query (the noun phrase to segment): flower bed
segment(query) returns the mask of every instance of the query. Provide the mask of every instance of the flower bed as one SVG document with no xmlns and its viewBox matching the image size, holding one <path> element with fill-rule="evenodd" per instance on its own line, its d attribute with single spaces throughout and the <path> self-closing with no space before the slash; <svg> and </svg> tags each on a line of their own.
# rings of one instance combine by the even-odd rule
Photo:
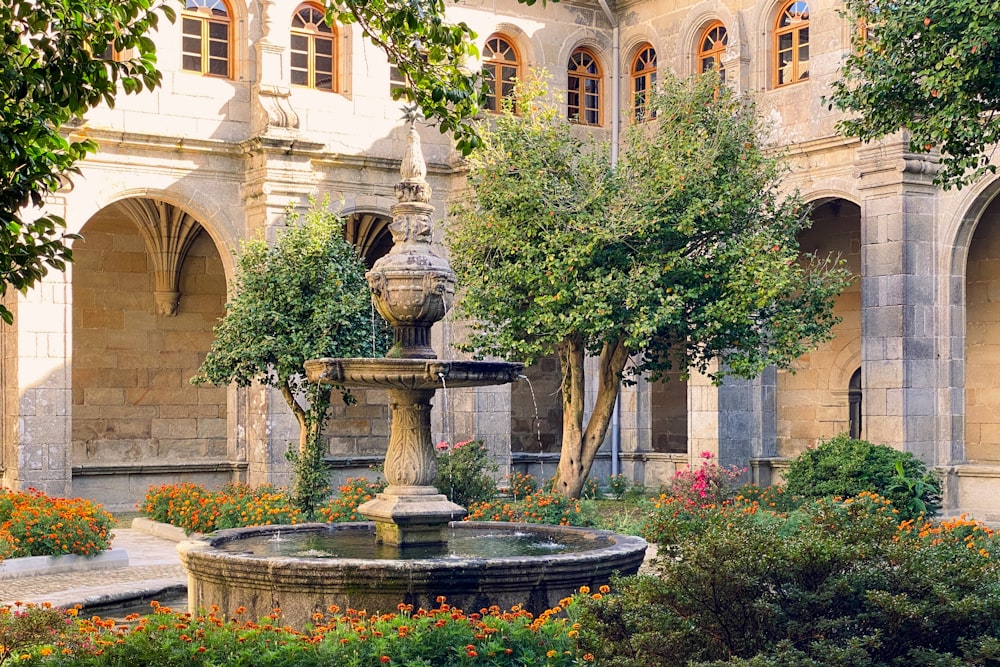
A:
<svg viewBox="0 0 1000 667">
<path fill-rule="evenodd" d="M 154 614 L 129 617 L 124 624 L 96 617 L 67 624 L 76 611 L 61 612 L 33 607 L 0 613 L 0 643 L 22 665 L 207 665 L 247 666 L 292 665 L 303 667 L 335 665 L 358 666 L 456 667 L 466 665 L 489 665 L 497 667 L 525 665 L 560 667 L 592 663 L 593 656 L 576 648 L 579 626 L 573 622 L 579 602 L 588 592 L 563 600 L 563 604 L 536 617 L 518 608 L 506 611 L 493 607 L 472 613 L 451 607 L 440 597 L 436 609 L 413 609 L 411 605 L 399 604 L 398 613 L 373 616 L 361 610 L 331 608 L 327 614 L 316 613 L 314 626 L 301 633 L 281 625 L 280 609 L 264 619 L 244 619 L 238 608 L 235 618 L 225 618 L 215 609 L 196 615 L 176 613 L 153 602 Z M 28 636 L 8 631 L 15 623 L 40 630 Z"/>
<path fill-rule="evenodd" d="M 114 518 L 98 505 L 81 498 L 70 499 L 50 497 L 39 491 L 33 489 L 23 492 L 0 489 L 0 559 L 71 554 L 91 556 L 109 548 Z"/>
</svg>

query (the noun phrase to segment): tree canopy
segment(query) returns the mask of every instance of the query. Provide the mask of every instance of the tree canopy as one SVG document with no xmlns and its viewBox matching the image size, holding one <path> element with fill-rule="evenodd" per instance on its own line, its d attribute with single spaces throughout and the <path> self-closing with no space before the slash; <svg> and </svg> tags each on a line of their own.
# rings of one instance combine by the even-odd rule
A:
<svg viewBox="0 0 1000 667">
<path fill-rule="evenodd" d="M 78 160 L 97 149 L 94 140 L 67 138 L 66 124 L 101 102 L 112 106 L 119 87 L 128 94 L 155 87 L 161 79 L 155 67 L 155 48 L 145 33 L 156 27 L 161 14 L 173 19 L 173 8 L 158 0 L 32 0 L 0 3 L 0 29 L 3 33 L 0 49 L 0 294 L 10 287 L 25 291 L 52 269 L 63 270 L 73 254 L 65 244 L 64 221 L 54 214 L 22 215 L 23 207 L 41 205 L 46 194 L 56 190 Z M 0 304 L 0 318 L 9 323 L 14 320 L 10 311 Z"/>
<path fill-rule="evenodd" d="M 563 446 L 558 477 L 561 491 L 577 496 L 607 429 L 620 380 L 649 372 L 654 379 L 671 369 L 706 371 L 718 382 L 728 375 L 752 378 L 770 364 L 783 367 L 831 334 L 834 298 L 847 283 L 847 273 L 824 260 L 801 256 L 796 235 L 808 225 L 807 208 L 797 194 L 781 191 L 782 163 L 765 151 L 759 117 L 753 105 L 707 76 L 683 80 L 668 77 L 652 101 L 655 119 L 629 128 L 617 168 L 610 168 L 606 147 L 579 141 L 572 125 L 530 91 L 517 105 L 521 115 L 501 114 L 493 129 L 482 127 L 483 148 L 472 155 L 467 202 L 455 207 L 448 237 L 459 284 L 465 287 L 458 306 L 471 323 L 470 348 L 480 354 L 532 361 L 545 354 L 558 353 L 562 376 Z M 584 429 L 584 356 L 598 357 L 597 393 L 591 418 Z"/>
<path fill-rule="evenodd" d="M 839 125 L 845 133 L 869 142 L 905 129 L 911 151 L 922 153 L 940 151 L 940 168 L 935 180 L 945 188 L 966 185 L 985 173 L 995 173 L 996 165 L 989 163 L 1000 137 L 1000 23 L 1000 0 L 845 0 L 845 13 L 858 28 L 854 32 L 851 49 L 843 66 L 841 79 L 833 83 L 832 105 L 854 114 Z"/>
<path fill-rule="evenodd" d="M 215 339 L 193 383 L 247 386 L 256 382 L 279 389 L 301 427 L 297 453 L 292 452 L 296 463 L 296 504 L 309 512 L 326 490 L 322 475 L 323 445 L 320 436 L 330 403 L 330 388 L 307 382 L 302 370 L 305 360 L 324 357 L 377 356 L 385 351 L 384 323 L 374 332 L 369 288 L 364 278 L 365 268 L 354 246 L 344 239 L 342 219 L 315 202 L 303 216 L 291 209 L 286 216 L 287 226 L 272 246 L 261 238 L 244 242 L 239 252 L 237 274 L 232 283 L 224 317 L 214 329 Z"/>
</svg>

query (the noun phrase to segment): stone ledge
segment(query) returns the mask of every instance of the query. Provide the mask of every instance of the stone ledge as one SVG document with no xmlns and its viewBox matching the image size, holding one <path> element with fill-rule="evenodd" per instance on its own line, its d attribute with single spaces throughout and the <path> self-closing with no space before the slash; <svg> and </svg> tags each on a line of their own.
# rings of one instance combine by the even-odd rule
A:
<svg viewBox="0 0 1000 667">
<path fill-rule="evenodd" d="M 124 549 L 111 549 L 92 556 L 82 556 L 73 554 L 56 556 L 42 556 L 15 558 L 0 561 L 0 580 L 16 579 L 25 577 L 91 570 L 103 570 L 127 567 L 129 562 L 128 555 Z"/>
<path fill-rule="evenodd" d="M 175 542 L 180 542 L 191 539 L 197 539 L 203 535 L 200 533 L 191 533 L 189 536 L 182 528 L 143 517 L 137 517 L 132 520 L 131 528 L 157 537 Z"/>
</svg>

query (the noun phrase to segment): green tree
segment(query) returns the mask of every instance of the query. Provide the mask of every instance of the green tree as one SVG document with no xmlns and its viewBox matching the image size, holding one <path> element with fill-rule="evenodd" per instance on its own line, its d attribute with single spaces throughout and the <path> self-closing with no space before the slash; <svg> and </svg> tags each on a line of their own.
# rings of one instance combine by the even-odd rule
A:
<svg viewBox="0 0 1000 667">
<path fill-rule="evenodd" d="M 668 80 L 653 101 L 656 119 L 632 127 L 625 138 L 620 164 L 612 171 L 604 148 L 579 142 L 570 124 L 529 90 L 517 106 L 522 115 L 504 113 L 492 129 L 482 128 L 483 148 L 471 155 L 468 202 L 455 208 L 449 238 L 459 284 L 465 287 L 459 306 L 472 323 L 469 347 L 480 354 L 531 361 L 556 351 L 562 375 L 563 435 L 557 490 L 577 498 L 607 430 L 621 379 L 648 372 L 655 380 L 672 368 L 707 372 L 718 382 L 726 376 L 753 377 L 770 364 L 786 367 L 811 346 L 831 336 L 834 298 L 848 282 L 846 272 L 827 261 L 800 255 L 796 235 L 808 225 L 807 210 L 797 195 L 780 193 L 781 163 L 763 150 L 759 118 L 752 104 L 708 77 Z M 596 395 L 589 420 L 584 423 L 585 359 L 596 356 Z"/>
<path fill-rule="evenodd" d="M 313 204 L 304 216 L 290 209 L 286 217 L 287 226 L 273 246 L 260 239 L 243 242 L 225 316 L 214 329 L 216 338 L 193 383 L 247 386 L 255 382 L 278 388 L 301 427 L 297 451 L 290 454 L 296 464 L 295 503 L 302 511 L 311 512 L 328 490 L 323 472 L 324 444 L 320 436 L 331 402 L 330 388 L 306 382 L 302 363 L 311 358 L 367 356 L 373 351 L 370 294 L 364 278 L 364 266 L 355 248 L 343 238 L 343 220 L 327 209 L 328 202 Z"/>
<path fill-rule="evenodd" d="M 0 282 L 0 295 L 10 287 L 26 291 L 52 269 L 63 270 L 73 255 L 66 245 L 65 222 L 59 216 L 22 214 L 26 206 L 41 206 L 45 195 L 57 189 L 65 173 L 74 171 L 75 162 L 97 149 L 94 140 L 70 137 L 65 125 L 102 101 L 112 107 L 117 92 L 134 93 L 157 86 L 161 78 L 155 67 L 155 48 L 146 33 L 157 26 L 160 13 L 173 21 L 173 9 L 159 0 L 35 0 L 31 2 L 0 2 L 0 29 L 4 33 L 0 45 Z M 7 324 L 13 321 L 12 313 L 0 303 L 0 316 Z M 130 57 L 117 60 L 110 57 L 111 52 L 128 53 Z"/>
<path fill-rule="evenodd" d="M 997 171 L 989 161 L 995 145 L 1000 142 L 1000 125 L 997 121 L 1000 103 L 1000 4 L 997 0 L 975 1 L 897 0 L 845 0 L 845 13 L 858 28 L 853 34 L 851 50 L 842 68 L 842 78 L 833 83 L 832 105 L 855 114 L 839 124 L 843 132 L 869 142 L 905 129 L 910 150 L 921 153 L 939 149 L 941 168 L 935 179 L 946 188 L 965 185 L 984 173 Z"/>
</svg>

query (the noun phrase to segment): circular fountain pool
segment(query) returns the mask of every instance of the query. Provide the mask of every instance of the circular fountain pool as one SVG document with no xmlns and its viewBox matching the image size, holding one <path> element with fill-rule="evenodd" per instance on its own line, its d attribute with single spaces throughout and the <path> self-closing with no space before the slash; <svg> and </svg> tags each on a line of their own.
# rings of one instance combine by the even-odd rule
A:
<svg viewBox="0 0 1000 667">
<path fill-rule="evenodd" d="M 375 612 L 394 612 L 401 601 L 429 609 L 442 594 L 452 606 L 474 611 L 495 604 L 505 609 L 518 604 L 538 614 L 585 585 L 593 587 L 607 582 L 613 573 L 634 574 L 643 560 L 646 546 L 644 539 L 587 528 L 483 522 L 455 522 L 450 525 L 448 544 L 437 547 L 394 548 L 375 542 L 373 524 L 366 523 L 255 527 L 229 530 L 180 544 L 181 559 L 189 576 L 189 605 L 194 608 L 216 605 L 228 614 L 243 606 L 249 618 L 262 617 L 279 607 L 287 624 L 300 627 L 309 623 L 315 612 L 326 612 L 331 605 Z"/>
</svg>

